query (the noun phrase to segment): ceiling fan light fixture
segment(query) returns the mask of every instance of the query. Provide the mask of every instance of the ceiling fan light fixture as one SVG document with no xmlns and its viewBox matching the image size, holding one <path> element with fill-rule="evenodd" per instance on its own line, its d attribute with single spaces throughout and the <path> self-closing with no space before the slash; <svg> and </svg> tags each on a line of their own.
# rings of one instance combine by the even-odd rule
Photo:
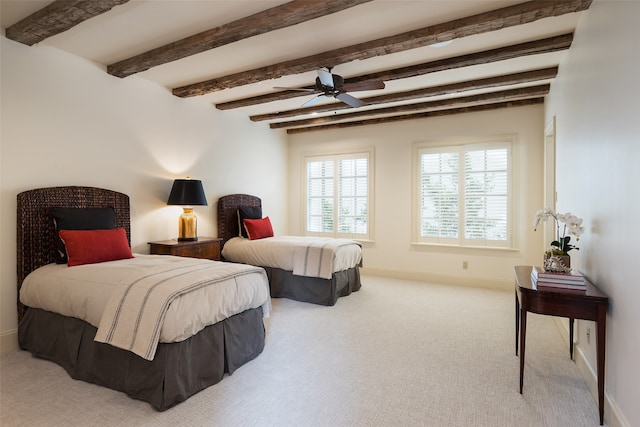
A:
<svg viewBox="0 0 640 427">
<path fill-rule="evenodd" d="M 323 97 L 332 97 L 354 108 L 366 105 L 366 103 L 353 96 L 348 94 L 349 91 L 356 91 L 385 89 L 384 81 L 366 81 L 350 84 L 346 84 L 343 77 L 339 75 L 331 73 L 331 68 L 327 67 L 324 69 L 316 69 L 317 75 L 315 82 L 315 90 L 320 93 L 306 102 L 301 107 L 309 107 L 315 104 Z"/>
</svg>

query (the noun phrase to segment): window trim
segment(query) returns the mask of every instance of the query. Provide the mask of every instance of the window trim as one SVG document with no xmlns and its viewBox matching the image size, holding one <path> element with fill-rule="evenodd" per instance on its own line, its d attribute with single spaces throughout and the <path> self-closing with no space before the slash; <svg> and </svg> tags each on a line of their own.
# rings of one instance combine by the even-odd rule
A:
<svg viewBox="0 0 640 427">
<path fill-rule="evenodd" d="M 374 147 L 367 147 L 362 149 L 345 151 L 307 153 L 302 156 L 302 168 L 301 168 L 303 179 L 301 205 L 302 219 L 301 223 L 302 227 L 303 235 L 308 236 L 342 238 L 346 238 L 362 242 L 368 242 L 373 241 L 374 231 L 374 199 L 375 155 Z M 333 233 L 319 232 L 312 232 L 307 230 L 307 198 L 308 194 L 307 171 L 307 163 L 313 161 L 346 158 L 358 158 L 365 157 L 369 160 L 367 164 L 368 169 L 367 208 L 367 234 L 338 233 L 336 228 Z M 334 218 L 335 223 L 337 223 L 336 219 Z M 334 185 L 338 185 L 337 181 Z"/>
<path fill-rule="evenodd" d="M 473 249 L 516 250 L 515 244 L 516 236 L 514 235 L 516 216 L 514 209 L 516 202 L 514 189 L 516 185 L 514 170 L 517 170 L 516 159 L 517 140 L 515 135 L 500 135 L 481 139 L 464 139 L 452 141 L 441 141 L 443 140 L 417 142 L 413 144 L 412 163 L 412 226 L 411 245 L 420 246 L 431 246 Z M 480 241 L 485 243 L 481 244 L 474 240 L 464 238 L 464 228 L 457 239 L 450 239 L 438 242 L 420 236 L 420 228 L 421 224 L 420 215 L 421 185 L 421 153 L 425 150 L 444 153 L 455 151 L 464 155 L 465 151 L 486 150 L 492 148 L 506 148 L 508 157 L 507 176 L 508 183 L 507 192 L 507 240 L 503 243 L 499 241 Z M 464 188 L 464 171 L 459 171 L 459 194 Z M 464 223 L 464 217 L 460 217 L 459 223 Z"/>
</svg>

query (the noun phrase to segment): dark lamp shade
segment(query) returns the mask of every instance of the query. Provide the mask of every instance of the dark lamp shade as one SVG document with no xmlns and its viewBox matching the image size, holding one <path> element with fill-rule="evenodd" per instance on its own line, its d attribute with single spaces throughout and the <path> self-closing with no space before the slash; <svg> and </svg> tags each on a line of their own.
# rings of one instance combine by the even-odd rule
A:
<svg viewBox="0 0 640 427">
<path fill-rule="evenodd" d="M 181 179 L 175 179 L 167 203 L 169 205 L 178 205 L 197 206 L 201 205 L 206 206 L 207 202 L 201 180 Z"/>
</svg>

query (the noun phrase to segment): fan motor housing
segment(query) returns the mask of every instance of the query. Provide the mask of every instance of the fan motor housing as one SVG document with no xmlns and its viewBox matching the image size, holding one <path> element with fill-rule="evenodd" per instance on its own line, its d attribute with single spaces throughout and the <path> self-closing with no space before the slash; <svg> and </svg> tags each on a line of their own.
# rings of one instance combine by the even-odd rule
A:
<svg viewBox="0 0 640 427">
<path fill-rule="evenodd" d="M 339 92 L 343 86 L 344 80 L 342 76 L 336 74 L 332 74 L 333 82 L 333 87 L 323 85 L 319 77 L 316 77 L 316 88 L 321 91 L 333 93 L 334 92 Z"/>
</svg>

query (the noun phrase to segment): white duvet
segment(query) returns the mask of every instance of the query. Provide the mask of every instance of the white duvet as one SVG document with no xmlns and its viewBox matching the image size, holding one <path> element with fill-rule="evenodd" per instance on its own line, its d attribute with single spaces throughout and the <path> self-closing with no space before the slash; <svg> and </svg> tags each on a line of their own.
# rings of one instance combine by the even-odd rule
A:
<svg viewBox="0 0 640 427">
<path fill-rule="evenodd" d="M 66 265 L 50 264 L 37 269 L 25 278 L 20 291 L 20 300 L 25 305 L 81 319 L 98 328 L 111 296 L 134 279 L 166 269 L 172 270 L 193 266 L 197 268 L 205 263 L 216 270 L 216 274 L 233 277 L 227 280 L 218 280 L 210 286 L 202 286 L 175 299 L 167 309 L 159 335 L 159 342 L 168 343 L 181 341 L 195 334 L 207 326 L 251 308 L 262 307 L 264 317 L 268 317 L 271 309 L 268 281 L 263 269 L 254 269 L 246 274 L 236 274 L 247 269 L 245 265 L 171 256 L 135 254 L 134 258 L 130 259 L 70 267 Z"/>
<path fill-rule="evenodd" d="M 293 274 L 312 277 L 331 278 L 332 273 L 349 269 L 359 265 L 362 259 L 362 250 L 360 245 L 355 241 L 344 239 L 337 239 L 303 236 L 277 236 L 273 237 L 255 240 L 250 240 L 246 238 L 235 237 L 225 242 L 222 253 L 225 259 L 234 262 L 239 262 L 252 265 L 277 268 L 293 272 Z"/>
</svg>

